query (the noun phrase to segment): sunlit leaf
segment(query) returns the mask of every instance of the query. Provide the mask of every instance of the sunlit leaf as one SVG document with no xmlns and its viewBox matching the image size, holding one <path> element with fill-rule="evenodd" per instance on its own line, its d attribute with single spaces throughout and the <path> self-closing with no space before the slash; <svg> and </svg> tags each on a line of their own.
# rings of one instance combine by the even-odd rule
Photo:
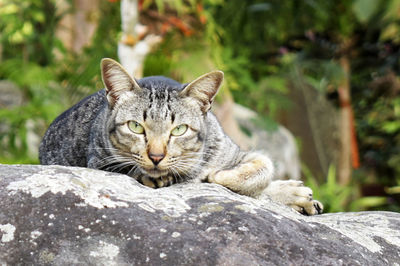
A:
<svg viewBox="0 0 400 266">
<path fill-rule="evenodd" d="M 386 132 L 390 134 L 394 133 L 398 131 L 400 131 L 400 121 L 388 121 L 383 124 L 382 129 Z"/>
<path fill-rule="evenodd" d="M 18 6 L 15 4 L 10 4 L 12 3 L 6 4 L 0 3 L 0 16 L 4 15 L 8 15 L 17 13 L 18 11 Z"/>
<path fill-rule="evenodd" d="M 23 25 L 22 29 L 22 33 L 26 36 L 31 35 L 33 31 L 33 27 L 31 23 L 29 22 L 25 22 Z"/>
<path fill-rule="evenodd" d="M 353 10 L 357 18 L 360 22 L 364 23 L 368 22 L 371 17 L 375 14 L 381 2 L 380 0 L 355 0 L 354 4 L 353 5 Z"/>
</svg>

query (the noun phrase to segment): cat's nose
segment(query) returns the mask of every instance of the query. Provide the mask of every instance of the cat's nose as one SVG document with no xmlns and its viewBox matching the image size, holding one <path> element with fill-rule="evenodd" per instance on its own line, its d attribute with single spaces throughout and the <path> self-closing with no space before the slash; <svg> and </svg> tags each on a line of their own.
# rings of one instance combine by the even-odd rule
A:
<svg viewBox="0 0 400 266">
<path fill-rule="evenodd" d="M 154 165 L 158 165 L 161 160 L 165 157 L 165 154 L 157 154 L 149 153 L 148 155 L 150 159 L 154 164 Z"/>
</svg>

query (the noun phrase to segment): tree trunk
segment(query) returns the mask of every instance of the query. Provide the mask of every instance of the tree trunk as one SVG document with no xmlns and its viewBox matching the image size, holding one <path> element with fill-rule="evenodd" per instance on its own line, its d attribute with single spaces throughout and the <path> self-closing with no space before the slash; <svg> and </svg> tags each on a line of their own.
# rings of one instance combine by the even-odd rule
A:
<svg viewBox="0 0 400 266">
<path fill-rule="evenodd" d="M 120 63 L 121 63 L 130 75 L 136 78 L 141 78 L 143 75 L 143 64 L 146 57 L 153 47 L 161 41 L 161 37 L 152 34 L 145 36 L 147 32 L 147 27 L 139 24 L 138 20 L 139 16 L 138 9 L 138 0 L 121 0 L 121 6 L 122 36 L 118 46 L 118 55 Z"/>
<path fill-rule="evenodd" d="M 62 41 L 66 49 L 79 53 L 83 47 L 89 45 L 98 25 L 99 9 L 99 0 L 74 0 L 73 4 L 75 8 L 75 12 L 64 15 L 57 27 L 56 34 L 58 38 Z M 66 12 L 70 7 L 70 3 L 65 0 L 57 2 L 57 8 L 60 13 Z"/>
<path fill-rule="evenodd" d="M 357 168 L 359 167 L 358 149 L 357 144 L 354 121 L 353 113 L 351 105 L 350 82 L 350 63 L 349 59 L 345 54 L 339 59 L 339 63 L 343 70 L 344 76 L 341 86 L 338 89 L 341 109 L 340 110 L 340 151 L 338 167 L 338 180 L 340 184 L 344 185 L 349 183 L 351 179 L 352 167 Z"/>
</svg>

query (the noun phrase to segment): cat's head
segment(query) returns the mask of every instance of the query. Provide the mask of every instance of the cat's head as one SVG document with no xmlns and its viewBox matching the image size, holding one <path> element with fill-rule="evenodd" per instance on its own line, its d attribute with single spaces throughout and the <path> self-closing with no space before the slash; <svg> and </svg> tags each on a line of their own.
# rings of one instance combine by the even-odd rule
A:
<svg viewBox="0 0 400 266">
<path fill-rule="evenodd" d="M 113 147 L 113 152 L 125 162 L 133 160 L 132 171 L 138 171 L 151 177 L 156 178 L 168 175 L 187 176 L 202 160 L 203 145 L 206 134 L 204 119 L 223 80 L 223 72 L 219 71 L 211 72 L 200 77 L 188 84 L 181 84 L 171 79 L 163 77 L 148 77 L 136 81 L 124 70 L 122 66 L 112 59 L 103 59 L 101 63 L 102 78 L 106 88 L 106 95 L 109 106 L 110 116 L 108 121 L 109 139 Z"/>
</svg>

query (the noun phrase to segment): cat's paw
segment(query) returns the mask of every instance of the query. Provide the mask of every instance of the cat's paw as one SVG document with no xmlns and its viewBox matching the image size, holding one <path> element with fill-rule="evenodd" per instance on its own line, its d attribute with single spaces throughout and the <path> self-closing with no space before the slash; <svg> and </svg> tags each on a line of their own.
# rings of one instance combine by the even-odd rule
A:
<svg viewBox="0 0 400 266">
<path fill-rule="evenodd" d="M 157 178 L 153 178 L 146 176 L 140 176 L 137 180 L 142 184 L 148 187 L 154 188 L 158 188 L 165 187 L 172 185 L 174 183 L 174 179 L 173 177 L 168 175 L 169 176 L 165 176 Z"/>
<path fill-rule="evenodd" d="M 305 215 L 310 215 L 321 214 L 323 210 L 323 205 L 318 201 L 313 199 L 313 192 L 309 187 L 305 187 L 301 181 L 293 180 L 279 180 L 271 182 L 269 186 L 264 190 L 260 197 L 261 198 L 264 196 L 269 196 L 273 200 L 284 204 Z"/>
<path fill-rule="evenodd" d="M 168 175 L 166 176 L 164 176 L 157 179 L 156 180 L 158 188 L 165 187 L 172 185 L 174 182 L 174 178 L 172 176 Z"/>
</svg>

